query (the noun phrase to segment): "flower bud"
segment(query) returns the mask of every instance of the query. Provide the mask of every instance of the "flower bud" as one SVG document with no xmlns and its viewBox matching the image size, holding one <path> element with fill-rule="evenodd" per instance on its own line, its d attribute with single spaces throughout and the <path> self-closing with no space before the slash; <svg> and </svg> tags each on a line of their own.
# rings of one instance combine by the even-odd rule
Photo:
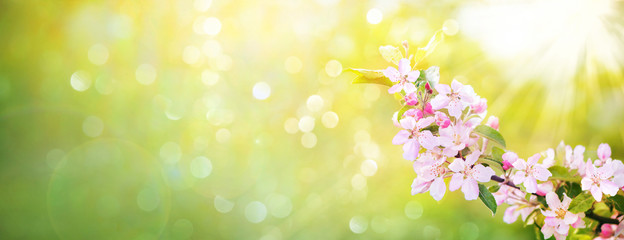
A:
<svg viewBox="0 0 624 240">
<path fill-rule="evenodd" d="M 419 109 L 409 109 L 404 113 L 402 117 L 412 117 L 417 121 L 423 118 L 423 112 Z"/>
<path fill-rule="evenodd" d="M 448 128 L 451 122 L 449 118 L 442 112 L 435 112 L 435 118 L 436 124 L 442 128 Z"/>
<path fill-rule="evenodd" d="M 473 113 L 478 114 L 485 112 L 487 109 L 487 99 L 483 98 L 480 98 L 474 102 L 471 107 Z"/>
<path fill-rule="evenodd" d="M 428 81 L 425 85 L 425 88 L 428 94 L 432 94 L 433 92 L 433 90 L 430 85 Z"/>
<path fill-rule="evenodd" d="M 488 119 L 488 120 L 486 124 L 487 125 L 497 130 L 499 130 L 499 120 L 498 118 L 494 116 L 490 116 Z"/>
<path fill-rule="evenodd" d="M 407 105 L 415 106 L 419 104 L 418 98 L 415 92 L 413 92 L 408 95 L 405 96 L 405 101 Z"/>
<path fill-rule="evenodd" d="M 434 114 L 434 112 L 430 103 L 426 103 L 424 110 L 424 113 L 427 114 Z"/>
</svg>

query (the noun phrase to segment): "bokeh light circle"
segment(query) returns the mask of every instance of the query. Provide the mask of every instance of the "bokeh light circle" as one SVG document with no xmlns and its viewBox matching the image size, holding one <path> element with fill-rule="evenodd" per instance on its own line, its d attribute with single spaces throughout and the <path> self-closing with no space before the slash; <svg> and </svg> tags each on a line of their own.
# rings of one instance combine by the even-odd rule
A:
<svg viewBox="0 0 624 240">
<path fill-rule="evenodd" d="M 349 222 L 349 227 L 352 232 L 357 234 L 361 234 L 365 232 L 367 230 L 368 226 L 368 221 L 365 217 L 361 216 L 355 216 L 351 218 Z"/>
<path fill-rule="evenodd" d="M 259 100 L 264 100 L 268 98 L 271 94 L 271 88 L 267 83 L 263 82 L 258 82 L 253 86 L 252 93 L 254 97 L 255 98 Z"/>
<path fill-rule="evenodd" d="M 216 35 L 221 31 L 222 25 L 219 19 L 214 17 L 209 17 L 204 20 L 203 27 L 205 33 L 212 36 Z"/>
<path fill-rule="evenodd" d="M 377 172 L 378 166 L 377 168 L 377 164 L 374 160 L 370 159 L 366 159 L 368 160 L 363 161 L 360 168 L 363 175 L 366 176 L 373 176 Z"/>
<path fill-rule="evenodd" d="M 380 10 L 376 8 L 373 8 L 368 11 L 366 16 L 367 20 L 370 24 L 377 24 L 381 22 L 383 18 L 383 14 Z"/>
<path fill-rule="evenodd" d="M 138 66 L 135 73 L 136 78 L 138 82 L 144 85 L 149 85 L 153 83 L 156 79 L 157 75 L 156 69 L 151 65 L 146 63 Z"/>
<path fill-rule="evenodd" d="M 216 210 L 221 213 L 227 213 L 231 211 L 235 205 L 235 203 L 230 201 L 227 199 L 221 196 L 217 195 L 218 196 L 215 196 L 214 202 L 213 204 Z"/>
<path fill-rule="evenodd" d="M 102 65 L 106 63 L 109 57 L 109 52 L 108 48 L 101 44 L 93 44 L 95 45 L 91 46 L 88 52 L 88 57 L 91 62 L 96 65 Z"/>
<path fill-rule="evenodd" d="M 211 173 L 213 168 L 211 161 L 207 158 L 203 156 L 201 156 L 193 159 L 190 164 L 190 170 L 193 176 L 197 178 L 204 178 L 208 177 Z"/>
<path fill-rule="evenodd" d="M 307 99 L 306 104 L 307 107 L 310 111 L 315 112 L 319 111 L 323 108 L 324 104 L 324 101 L 322 97 L 318 95 L 312 95 Z"/>
<path fill-rule="evenodd" d="M 342 72 L 342 65 L 339 61 L 335 60 L 330 60 L 325 66 L 325 70 L 328 76 L 332 77 L 336 77 L 340 75 Z"/>
<path fill-rule="evenodd" d="M 246 206 L 245 211 L 245 216 L 248 221 L 254 223 L 259 223 L 265 220 L 265 219 L 267 215 L 267 210 L 266 206 L 262 203 L 257 201 L 253 201 Z"/>
<path fill-rule="evenodd" d="M 77 71 L 71 75 L 70 82 L 71 85 L 74 90 L 81 92 L 85 91 L 91 86 L 92 82 L 91 77 L 89 73 L 85 71 Z"/>
<path fill-rule="evenodd" d="M 301 138 L 301 144 L 306 148 L 312 148 L 316 146 L 317 142 L 317 138 L 315 134 L 310 132 L 307 132 L 303 134 Z"/>
<path fill-rule="evenodd" d="M 335 112 L 329 111 L 330 112 L 326 112 L 322 115 L 321 120 L 322 124 L 327 128 L 335 128 L 337 125 L 339 121 L 339 117 L 338 116 Z"/>
</svg>

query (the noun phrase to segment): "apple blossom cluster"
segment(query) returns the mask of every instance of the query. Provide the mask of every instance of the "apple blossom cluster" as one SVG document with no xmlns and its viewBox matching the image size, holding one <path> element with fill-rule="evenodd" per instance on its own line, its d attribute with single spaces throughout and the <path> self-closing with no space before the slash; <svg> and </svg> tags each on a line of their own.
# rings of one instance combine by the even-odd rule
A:
<svg viewBox="0 0 624 240">
<path fill-rule="evenodd" d="M 579 145 L 573 148 L 562 143 L 555 149 L 551 149 L 522 158 L 515 152 L 507 150 L 504 139 L 499 131 L 499 119 L 494 116 L 487 117 L 487 100 L 477 95 L 472 87 L 453 79 L 449 85 L 440 83 L 440 68 L 436 66 L 420 69 L 421 61 L 436 44 L 437 35 L 425 48 L 420 48 L 411 56 L 407 43 L 403 43 L 405 55 L 396 47 L 386 46 L 380 48 L 381 55 L 394 65 L 382 70 L 352 69 L 359 75 L 353 83 L 377 83 L 389 86 L 388 92 L 398 98 L 402 108 L 393 115 L 394 125 L 400 129 L 392 140 L 393 144 L 402 146 L 402 155 L 404 159 L 411 161 L 416 175 L 411 186 L 412 195 L 428 192 L 435 200 L 441 200 L 448 191 L 461 190 L 466 200 L 480 199 L 494 214 L 499 205 L 509 205 L 504 212 L 503 221 L 511 224 L 520 217 L 528 225 L 535 225 L 545 238 L 566 239 L 570 234 L 598 239 L 624 239 L 624 224 L 621 224 L 624 214 L 624 165 L 620 160 L 612 159 L 610 146 L 605 143 L 599 145 L 595 153 L 585 151 L 585 147 Z"/>
</svg>

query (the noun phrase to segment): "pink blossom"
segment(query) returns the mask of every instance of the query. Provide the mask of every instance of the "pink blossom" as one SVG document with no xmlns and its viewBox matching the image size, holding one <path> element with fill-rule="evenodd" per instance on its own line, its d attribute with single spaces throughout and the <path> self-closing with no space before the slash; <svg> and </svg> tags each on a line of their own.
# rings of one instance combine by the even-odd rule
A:
<svg viewBox="0 0 624 240">
<path fill-rule="evenodd" d="M 395 67 L 388 67 L 387 69 L 383 70 L 383 74 L 393 82 L 398 82 L 387 91 L 392 94 L 399 92 L 402 90 L 407 94 L 414 93 L 417 89 L 413 83 L 417 80 L 420 74 L 420 71 L 411 71 L 410 60 L 404 58 L 399 61 L 398 67 L 398 71 Z"/>
<path fill-rule="evenodd" d="M 499 129 L 499 120 L 498 118 L 494 116 L 490 116 L 487 121 L 486 125 L 487 125 L 497 130 Z"/>
<path fill-rule="evenodd" d="M 416 122 L 417 121 L 423 118 L 423 112 L 419 109 L 410 109 L 406 111 L 403 114 L 402 118 L 410 117 L 415 118 Z"/>
<path fill-rule="evenodd" d="M 450 119 L 442 112 L 437 111 L 435 112 L 435 116 L 436 124 L 441 128 L 447 128 L 451 123 Z"/>
<path fill-rule="evenodd" d="M 503 163 L 503 169 L 506 170 L 507 170 L 513 167 L 513 163 L 518 159 L 518 155 L 516 153 L 512 152 L 507 152 L 502 155 Z"/>
<path fill-rule="evenodd" d="M 605 166 L 610 166 L 611 169 L 613 169 L 613 182 L 620 188 L 624 187 L 624 164 L 619 160 L 617 160 L 607 159 L 604 165 Z"/>
<path fill-rule="evenodd" d="M 416 105 L 419 103 L 418 97 L 416 93 L 417 92 L 413 92 L 405 96 L 405 98 L 404 98 L 407 105 L 415 106 Z"/>
<path fill-rule="evenodd" d="M 574 149 L 573 151 L 571 147 L 572 146 L 566 146 L 565 151 L 565 163 L 569 168 L 573 169 L 577 169 L 582 165 L 584 165 L 584 159 L 583 154 L 586 148 L 580 145 L 577 145 Z M 581 171 L 578 172 L 581 173 Z"/>
<path fill-rule="evenodd" d="M 423 109 L 425 114 L 434 114 L 434 110 L 432 108 L 431 104 L 427 102 L 425 105 L 424 109 Z"/>
<path fill-rule="evenodd" d="M 475 114 L 480 114 L 486 112 L 487 108 L 487 99 L 483 98 L 477 96 L 474 102 L 472 103 L 471 108 L 472 112 Z"/>
<path fill-rule="evenodd" d="M 617 227 L 617 225 L 613 224 L 603 224 L 601 227 L 601 231 L 598 237 L 594 238 L 594 240 L 609 240 L 622 239 L 620 238 L 616 238 L 614 235 L 616 231 Z"/>
<path fill-rule="evenodd" d="M 522 159 L 518 159 L 511 165 L 518 170 L 513 177 L 514 184 L 518 184 L 523 183 L 524 187 L 525 187 L 527 192 L 532 193 L 537 193 L 537 181 L 535 180 L 545 181 L 552 175 L 549 171 L 537 163 L 540 157 L 539 153 L 528 158 L 526 162 Z"/>
<path fill-rule="evenodd" d="M 574 214 L 568 211 L 569 205 L 572 200 L 564 193 L 563 201 L 560 201 L 556 193 L 550 191 L 546 196 L 547 203 L 550 210 L 542 211 L 542 214 L 545 216 L 544 225 L 541 230 L 545 238 L 549 238 L 554 235 L 557 240 L 563 239 L 567 236 L 570 226 L 577 228 L 584 227 L 584 223 L 582 220 L 584 213 Z"/>
<path fill-rule="evenodd" d="M 550 148 L 545 151 L 546 156 L 547 157 L 543 160 L 542 165 L 544 168 L 548 168 L 552 167 L 555 163 L 555 153 L 554 149 Z"/>
<path fill-rule="evenodd" d="M 417 121 L 412 117 L 407 117 L 400 120 L 399 123 L 405 129 L 398 132 L 393 139 L 392 144 L 399 145 L 403 144 L 403 148 L 404 152 L 403 157 L 408 160 L 415 160 L 418 156 L 421 146 L 427 149 L 431 149 L 437 145 L 437 138 L 428 130 L 420 131 L 424 128 L 428 126 L 435 121 L 433 117 L 424 118 Z"/>
<path fill-rule="evenodd" d="M 453 80 L 450 87 L 444 84 L 437 84 L 435 87 L 439 94 L 433 99 L 431 101 L 432 106 L 434 110 L 438 110 L 443 108 L 447 108 L 450 116 L 457 118 L 461 116 L 463 109 L 472 104 L 473 100 L 476 96 L 473 89 L 470 85 L 464 85 L 457 81 L 458 80 Z"/>
<path fill-rule="evenodd" d="M 418 159 L 420 160 L 414 162 L 414 169 L 418 176 L 414 180 L 412 186 L 412 195 L 429 191 L 431 196 L 438 201 L 444 196 L 446 190 L 446 186 L 444 182 L 444 175 L 447 171 L 447 168 L 443 166 L 445 159 L 443 158 L 437 159 L 431 154 L 424 154 Z"/>
<path fill-rule="evenodd" d="M 466 147 L 470 145 L 470 134 L 472 131 L 472 129 L 464 125 L 460 119 L 458 122 L 451 126 L 446 128 L 440 128 L 439 131 L 440 136 L 439 141 L 440 145 L 444 147 L 443 153 L 445 156 L 452 157 L 456 156 L 458 152 L 462 150 Z"/>
<path fill-rule="evenodd" d="M 608 144 L 604 143 L 600 144 L 597 150 L 598 160 L 596 160 L 594 164 L 597 166 L 602 166 L 606 161 L 610 159 L 611 155 L 611 150 Z"/>
<path fill-rule="evenodd" d="M 603 193 L 608 195 L 613 196 L 617 193 L 618 187 L 615 183 L 608 179 L 612 178 L 614 171 L 611 167 L 611 165 L 607 165 L 597 168 L 592 164 L 590 159 L 586 164 L 586 175 L 582 178 L 581 182 L 581 186 L 583 191 L 589 190 L 596 201 L 601 201 Z"/>
<path fill-rule="evenodd" d="M 466 200 L 473 200 L 477 198 L 479 193 L 478 182 L 486 182 L 490 181 L 491 176 L 496 173 L 489 167 L 486 167 L 481 164 L 475 164 L 482 152 L 476 150 L 468 155 L 465 160 L 457 158 L 449 165 L 449 169 L 454 172 L 449 185 L 449 190 L 454 191 L 460 188 L 464 194 Z"/>
</svg>

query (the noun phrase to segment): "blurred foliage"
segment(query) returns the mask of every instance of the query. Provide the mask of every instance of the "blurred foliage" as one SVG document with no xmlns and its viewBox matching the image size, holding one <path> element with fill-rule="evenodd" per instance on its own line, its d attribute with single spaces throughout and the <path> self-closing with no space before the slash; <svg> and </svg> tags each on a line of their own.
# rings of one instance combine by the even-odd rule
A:
<svg viewBox="0 0 624 240">
<path fill-rule="evenodd" d="M 424 47 L 434 31 L 444 26 L 447 36 L 423 65 L 440 65 L 443 83 L 454 78 L 474 86 L 477 93 L 489 100 L 490 114 L 499 116 L 508 147 L 524 156 L 555 146 L 561 140 L 594 148 L 601 142 L 609 142 L 617 159 L 624 155 L 622 118 L 624 106 L 621 62 L 614 60 L 615 70 L 582 59 L 572 78 L 551 89 L 545 78 L 529 77 L 519 82 L 509 67 L 515 64 L 495 58 L 469 31 L 461 16 L 475 6 L 487 7 L 492 1 L 421 1 L 281 0 L 272 1 L 54 1 L 6 0 L 0 2 L 0 125 L 0 237 L 10 239 L 255 239 L 382 239 L 405 238 L 428 239 L 529 239 L 534 232 L 518 223 L 509 226 L 502 222 L 502 209 L 494 216 L 478 201 L 466 202 L 459 192 L 452 193 L 438 203 L 425 194 L 410 196 L 410 185 L 415 175 L 409 162 L 402 159 L 400 148 L 390 143 L 396 130 L 389 119 L 399 107 L 383 87 L 348 84 L 355 75 L 340 70 L 352 67 L 379 69 L 387 67 L 377 47 L 408 40 L 413 47 Z M 565 107 L 544 102 L 553 102 L 551 94 L 565 88 Z M 605 20 L 621 31 L 622 16 Z"/>
</svg>

